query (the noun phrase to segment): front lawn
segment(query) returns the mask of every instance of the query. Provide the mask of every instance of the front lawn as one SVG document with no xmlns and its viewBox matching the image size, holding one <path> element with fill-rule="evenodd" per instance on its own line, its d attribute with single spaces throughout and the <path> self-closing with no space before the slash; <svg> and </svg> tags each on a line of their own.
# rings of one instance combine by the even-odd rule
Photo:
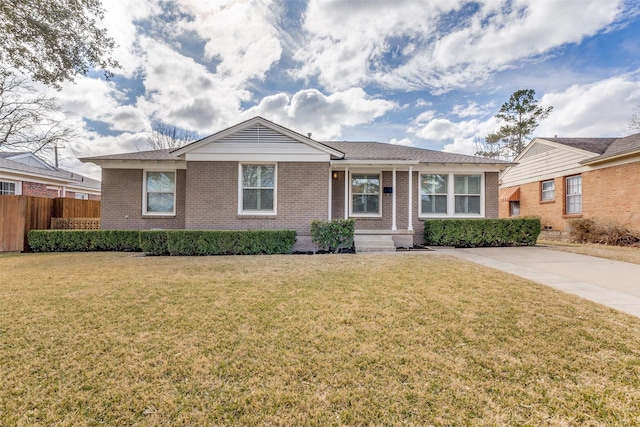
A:
<svg viewBox="0 0 640 427">
<path fill-rule="evenodd" d="M 521 279 L 435 253 L 360 255 L 206 257 L 147 257 L 126 253 L 29 254 L 0 257 L 0 425 L 143 425 L 437 425 L 640 425 L 640 319 Z"/>
</svg>

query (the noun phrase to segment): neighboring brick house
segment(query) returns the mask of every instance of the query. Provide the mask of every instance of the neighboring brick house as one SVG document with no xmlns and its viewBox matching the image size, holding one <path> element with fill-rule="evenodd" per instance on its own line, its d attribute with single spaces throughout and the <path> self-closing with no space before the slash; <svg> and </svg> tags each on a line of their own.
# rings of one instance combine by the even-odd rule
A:
<svg viewBox="0 0 640 427">
<path fill-rule="evenodd" d="M 22 195 L 52 198 L 62 197 L 93 200 L 100 200 L 100 182 L 96 180 L 52 166 L 30 152 L 0 152 L 0 195 Z"/>
<path fill-rule="evenodd" d="M 582 217 L 625 226 L 640 232 L 640 187 L 637 182 L 640 177 L 640 133 L 630 136 L 618 138 L 535 138 L 514 161 L 518 165 L 509 167 L 501 174 L 500 217 L 521 216 L 539 216 L 548 235 L 566 236 L 569 219 Z"/>
<path fill-rule="evenodd" d="M 101 227 L 107 229 L 220 229 L 224 230 L 291 229 L 298 231 L 297 251 L 310 246 L 310 224 L 313 219 L 356 218 L 356 236 L 379 235 L 395 246 L 406 246 L 422 242 L 423 221 L 433 218 L 477 218 L 498 216 L 498 173 L 512 163 L 465 155 L 373 142 L 319 142 L 260 117 L 254 118 L 178 149 L 141 152 L 84 158 L 80 160 L 99 164 L 102 169 Z"/>
</svg>

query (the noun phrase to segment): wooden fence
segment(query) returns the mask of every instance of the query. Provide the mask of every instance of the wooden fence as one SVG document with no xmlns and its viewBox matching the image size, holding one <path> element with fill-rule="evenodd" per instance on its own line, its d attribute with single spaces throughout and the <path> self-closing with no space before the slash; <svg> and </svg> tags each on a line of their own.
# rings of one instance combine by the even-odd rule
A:
<svg viewBox="0 0 640 427">
<path fill-rule="evenodd" d="M 27 233 L 33 229 L 50 229 L 52 224 L 52 218 L 100 218 L 100 202 L 96 201 L 65 198 L 46 198 L 18 195 L 0 195 L 0 252 L 7 251 L 24 251 L 28 249 L 27 240 Z"/>
</svg>

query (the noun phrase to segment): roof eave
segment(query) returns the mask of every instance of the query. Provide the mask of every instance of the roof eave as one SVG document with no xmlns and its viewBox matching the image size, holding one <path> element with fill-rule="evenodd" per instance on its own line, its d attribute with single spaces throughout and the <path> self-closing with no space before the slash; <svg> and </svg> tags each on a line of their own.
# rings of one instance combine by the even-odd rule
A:
<svg viewBox="0 0 640 427">
<path fill-rule="evenodd" d="M 589 166 L 616 160 L 624 159 L 638 155 L 640 155 L 640 149 L 634 147 L 634 149 L 623 152 L 613 154 L 609 155 L 602 155 L 580 161 L 579 163 L 585 165 Z"/>
</svg>

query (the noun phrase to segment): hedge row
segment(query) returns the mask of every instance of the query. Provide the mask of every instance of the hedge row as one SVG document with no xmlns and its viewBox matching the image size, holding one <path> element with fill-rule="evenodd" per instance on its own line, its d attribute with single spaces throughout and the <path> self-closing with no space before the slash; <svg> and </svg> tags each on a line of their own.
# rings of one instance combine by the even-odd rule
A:
<svg viewBox="0 0 640 427">
<path fill-rule="evenodd" d="M 204 231 L 169 230 L 154 231 L 122 230 L 31 230 L 28 235 L 28 242 L 32 252 L 128 251 L 143 251 L 150 255 L 214 255 L 289 254 L 296 240 L 296 232 L 288 230 L 277 231 Z"/>
<path fill-rule="evenodd" d="M 28 243 L 32 252 L 61 252 L 84 251 L 140 251 L 139 235 L 139 231 L 135 230 L 31 230 L 28 234 Z"/>
<path fill-rule="evenodd" d="M 140 245 L 143 251 L 149 255 L 169 255 L 182 256 L 205 255 L 242 255 L 265 254 L 289 254 L 296 241 L 296 232 L 291 230 L 234 231 L 202 231 L 180 230 L 170 230 L 166 231 L 140 231 Z"/>
<path fill-rule="evenodd" d="M 522 246 L 534 246 L 541 231 L 541 222 L 539 218 L 516 218 L 514 219 L 450 219 L 425 221 L 424 232 L 424 237 L 427 244 L 435 246 L 473 247 Z"/>
<path fill-rule="evenodd" d="M 337 253 L 342 250 L 349 250 L 353 248 L 354 244 L 355 219 L 335 219 L 330 221 L 314 220 L 311 223 L 311 234 L 313 243 L 319 246 L 324 250 L 328 250 Z"/>
</svg>

